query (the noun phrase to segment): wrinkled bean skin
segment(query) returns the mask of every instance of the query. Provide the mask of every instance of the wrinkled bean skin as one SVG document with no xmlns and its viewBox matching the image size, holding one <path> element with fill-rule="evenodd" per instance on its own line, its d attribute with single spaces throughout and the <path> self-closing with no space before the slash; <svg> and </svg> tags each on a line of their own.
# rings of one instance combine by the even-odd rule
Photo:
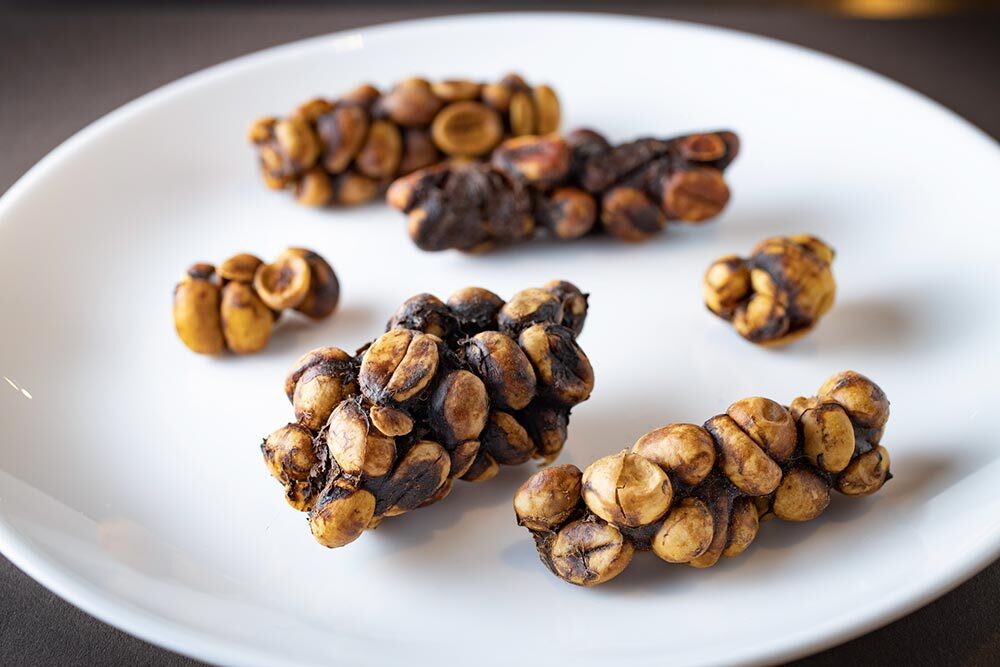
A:
<svg viewBox="0 0 1000 667">
<path fill-rule="evenodd" d="M 502 465 L 520 465 L 533 458 L 549 464 L 558 456 L 567 440 L 571 406 L 589 396 L 589 390 L 572 392 L 568 379 L 550 382 L 558 390 L 573 393 L 572 400 L 559 400 L 560 394 L 538 383 L 532 364 L 518 342 L 518 334 L 541 326 L 552 377 L 561 377 L 559 368 L 570 367 L 592 387 L 592 370 L 574 338 L 587 316 L 587 295 L 570 282 L 554 279 L 541 288 L 521 290 L 508 302 L 480 287 L 461 288 L 444 302 L 427 292 L 407 299 L 389 321 L 384 334 L 350 354 L 336 347 L 317 348 L 299 357 L 286 375 L 283 390 L 294 407 L 296 420 L 266 438 L 262 450 L 268 470 L 284 487 L 289 504 L 310 514 L 310 527 L 317 541 L 328 547 L 344 546 L 385 520 L 441 501 L 453 491 L 455 481 L 484 482 L 498 475 Z M 561 512 L 527 499 L 525 520 L 535 526 Z M 191 279 L 212 279 L 214 266 L 191 267 Z M 559 483 L 565 503 L 574 504 L 572 482 Z"/>
<path fill-rule="evenodd" d="M 764 520 L 774 517 L 791 523 L 817 519 L 829 505 L 834 488 L 845 496 L 864 496 L 876 492 L 890 477 L 888 452 L 869 438 L 882 436 L 888 416 L 888 398 L 874 382 L 851 370 L 832 376 L 813 397 L 793 399 L 789 408 L 763 397 L 750 397 L 732 403 L 724 414 L 709 419 L 703 427 L 690 424 L 671 424 L 641 436 L 631 449 L 596 460 L 582 471 L 574 466 L 557 466 L 535 473 L 524 482 L 513 499 L 517 522 L 531 532 L 541 560 L 555 575 L 574 585 L 594 585 L 618 576 L 636 551 L 651 551 L 664 562 L 686 564 L 697 569 L 712 567 L 723 557 L 738 557 L 751 546 Z M 706 142 L 687 149 L 716 156 L 723 147 Z"/>
</svg>

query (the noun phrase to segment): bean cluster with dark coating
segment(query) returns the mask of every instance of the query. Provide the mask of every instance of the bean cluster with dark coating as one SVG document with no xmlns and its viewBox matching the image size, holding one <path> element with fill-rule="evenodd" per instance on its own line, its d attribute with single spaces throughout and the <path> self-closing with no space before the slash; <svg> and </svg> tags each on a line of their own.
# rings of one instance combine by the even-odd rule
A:
<svg viewBox="0 0 1000 667">
<path fill-rule="evenodd" d="M 311 206 L 362 204 L 379 196 L 392 179 L 441 161 L 445 157 L 480 157 L 489 154 L 505 137 L 557 131 L 561 113 L 557 95 L 548 85 L 530 86 L 517 74 L 510 74 L 496 83 L 480 83 L 467 80 L 432 81 L 413 77 L 399 82 L 384 94 L 372 85 L 362 85 L 334 100 L 318 98 L 306 102 L 286 118 L 265 117 L 255 121 L 248 135 L 257 152 L 263 181 L 271 189 L 293 189 L 298 202 Z"/>
<path fill-rule="evenodd" d="M 746 398 L 731 405 L 724 414 L 709 419 L 704 425 L 672 424 L 643 435 L 632 448 L 598 460 L 582 471 L 574 465 L 552 466 L 533 475 L 519 489 L 513 501 L 518 523 L 531 531 L 542 560 L 555 575 L 571 583 L 588 587 L 610 580 L 622 572 L 637 551 L 651 551 L 665 561 L 706 569 L 723 557 L 741 554 L 756 537 L 760 521 L 774 517 L 789 521 L 807 521 L 818 517 L 828 505 L 832 488 L 849 497 L 876 493 L 890 477 L 888 452 L 879 444 L 889 415 L 889 401 L 876 383 L 853 371 L 845 371 L 830 378 L 813 398 L 796 398 L 788 408 L 763 397 Z"/>
<path fill-rule="evenodd" d="M 270 473 L 284 485 L 288 504 L 307 513 L 315 540 L 328 547 L 344 546 L 386 518 L 434 503 L 448 495 L 456 478 L 484 482 L 497 474 L 500 465 L 517 465 L 533 458 L 552 461 L 565 443 L 571 407 L 589 398 L 595 380 L 590 362 L 575 340 L 582 329 L 587 314 L 587 296 L 569 282 L 555 280 L 541 288 L 523 290 L 506 302 L 490 291 L 475 286 L 457 291 L 445 303 L 428 293 L 407 299 L 389 321 L 386 333 L 353 355 L 336 348 L 320 348 L 300 357 L 286 379 L 285 390 L 294 407 L 296 420 L 268 435 L 261 447 Z"/>
<path fill-rule="evenodd" d="M 192 265 L 174 290 L 173 313 L 176 330 L 183 343 L 192 351 L 203 354 L 217 354 L 227 349 L 238 354 L 254 353 L 264 348 L 271 337 L 273 327 L 283 310 L 291 308 L 315 320 L 326 318 L 335 310 L 339 300 L 340 286 L 333 268 L 316 252 L 301 248 L 288 248 L 273 263 L 267 264 L 253 254 L 243 253 L 234 255 L 218 266 L 202 263 Z"/>
<path fill-rule="evenodd" d="M 493 152 L 490 163 L 454 160 L 416 171 L 394 182 L 387 193 L 388 203 L 408 215 L 408 230 L 413 241 L 423 250 L 456 249 L 473 253 L 528 239 L 540 231 L 555 239 L 572 240 L 598 230 L 627 241 L 643 241 L 664 230 L 669 219 L 698 224 L 719 214 L 731 196 L 722 174 L 740 150 L 736 134 L 726 131 L 687 135 L 665 140 L 646 138 L 614 146 L 593 130 L 580 129 L 565 135 L 525 136 L 508 139 Z"/>
<path fill-rule="evenodd" d="M 818 238 L 807 235 L 768 238 L 757 244 L 748 258 L 729 255 L 716 260 L 706 272 L 703 283 L 703 297 L 709 310 L 731 323 L 738 333 L 751 342 L 771 346 L 785 345 L 807 334 L 833 305 L 836 289 L 831 267 L 835 254 L 832 248 Z"/>
</svg>

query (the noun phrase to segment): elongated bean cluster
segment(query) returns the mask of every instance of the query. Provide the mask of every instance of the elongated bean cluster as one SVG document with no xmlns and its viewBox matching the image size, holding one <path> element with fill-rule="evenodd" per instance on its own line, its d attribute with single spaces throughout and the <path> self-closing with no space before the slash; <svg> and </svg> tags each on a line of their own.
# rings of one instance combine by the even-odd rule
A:
<svg viewBox="0 0 1000 667">
<path fill-rule="evenodd" d="M 875 493 L 890 477 L 888 452 L 879 444 L 889 415 L 889 400 L 875 383 L 854 371 L 845 371 L 830 378 L 813 398 L 796 398 L 788 408 L 766 398 L 752 397 L 733 403 L 724 414 L 709 419 L 704 425 L 672 424 L 643 435 L 632 448 L 596 461 L 581 472 L 575 465 L 552 466 L 533 475 L 519 489 L 513 501 L 518 523 L 532 531 L 540 557 L 553 573 L 570 583 L 587 586 L 606 582 L 621 573 L 637 551 L 651 551 L 665 561 L 705 568 L 713 565 L 723 556 L 738 556 L 752 543 L 761 521 L 774 517 L 789 521 L 807 521 L 818 517 L 829 504 L 831 488 L 851 497 Z"/>
<path fill-rule="evenodd" d="M 836 287 L 831 267 L 835 252 L 827 244 L 815 237 L 807 235 L 768 238 L 757 244 L 748 258 L 729 255 L 716 260 L 706 272 L 703 284 L 703 295 L 707 308 L 721 318 L 731 322 L 735 330 L 747 340 L 761 345 L 776 346 L 787 344 L 807 334 L 833 305 Z"/>
<path fill-rule="evenodd" d="M 192 351 L 203 354 L 216 354 L 226 350 L 239 354 L 255 353 L 264 348 L 270 339 L 273 327 L 285 309 L 293 309 L 315 320 L 326 318 L 334 311 L 339 301 L 340 285 L 334 270 L 318 253 L 302 248 L 288 248 L 270 265 L 248 252 L 234 255 L 218 266 L 202 263 L 192 264 L 174 291 L 173 313 L 176 331 L 184 344 Z"/>
<path fill-rule="evenodd" d="M 541 230 L 552 238 L 573 240 L 597 230 L 628 241 L 642 241 L 662 231 L 670 219 L 695 224 L 718 215 L 730 199 L 722 171 L 735 159 L 740 146 L 736 134 L 727 131 L 687 135 L 665 140 L 646 138 L 614 146 L 595 131 L 580 129 L 567 135 L 525 136 L 508 139 L 493 152 L 490 162 L 450 161 L 422 169 L 400 179 L 391 186 L 386 197 L 391 205 L 407 214 L 409 235 L 424 250 L 456 249 L 475 252 L 528 239 Z"/>
<path fill-rule="evenodd" d="M 589 361 L 576 342 L 587 315 L 587 296 L 569 282 L 554 281 L 541 288 L 523 290 L 506 302 L 490 291 L 473 287 L 460 290 L 444 302 L 426 293 L 408 299 L 390 320 L 386 333 L 353 355 L 336 348 L 318 348 L 301 357 L 286 378 L 285 389 L 297 419 L 266 437 L 261 448 L 269 470 L 284 486 L 288 503 L 307 513 L 315 540 L 328 547 L 344 546 L 384 520 L 447 497 L 456 478 L 484 482 L 497 474 L 500 465 L 517 465 L 536 457 L 549 462 L 559 454 L 566 439 L 571 407 L 589 398 L 595 378 Z"/>
<path fill-rule="evenodd" d="M 311 206 L 358 204 L 378 197 L 393 178 L 439 162 L 445 156 L 474 158 L 486 155 L 506 137 L 557 131 L 560 121 L 560 104 L 554 91 L 548 86 L 529 86 L 519 75 L 511 74 L 496 83 L 480 83 L 467 80 L 428 81 L 420 78 L 405 79 L 383 94 L 372 85 L 362 85 L 334 100 L 319 98 L 306 102 L 286 118 L 264 117 L 253 123 L 248 136 L 257 151 L 263 181 L 272 189 L 293 189 L 298 202 Z"/>
</svg>

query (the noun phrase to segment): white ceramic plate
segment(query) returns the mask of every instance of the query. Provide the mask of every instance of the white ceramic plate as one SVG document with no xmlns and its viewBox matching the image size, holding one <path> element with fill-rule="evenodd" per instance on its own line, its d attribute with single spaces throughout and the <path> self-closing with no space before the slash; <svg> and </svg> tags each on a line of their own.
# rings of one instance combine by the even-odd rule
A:
<svg viewBox="0 0 1000 667">
<path fill-rule="evenodd" d="M 438 664 L 457 659 L 489 664 L 700 664 L 773 661 L 814 651 L 870 630 L 924 604 L 989 563 L 1000 548 L 1000 463 L 992 421 L 997 403 L 997 233 L 1000 151 L 987 137 L 946 110 L 890 81 L 822 55 L 748 35 L 677 23 L 603 16 L 534 14 L 419 21 L 323 37 L 248 56 L 179 81 L 122 108 L 63 144 L 13 187 L 0 202 L 0 376 L 0 547 L 19 567 L 76 605 L 138 636 L 193 656 L 228 664 Z M 832 372 L 851 367 L 875 377 L 893 400 L 887 439 L 896 477 L 880 494 L 860 501 L 838 497 L 822 519 L 803 525 L 767 523 L 749 553 L 703 572 L 640 556 L 616 582 L 589 591 L 564 584 L 541 567 L 528 534 L 513 524 L 510 496 L 531 467 L 512 468 L 485 486 L 462 485 L 445 503 L 388 523 L 344 550 L 319 548 L 261 463 L 259 439 L 291 416 L 279 385 L 292 358 L 322 343 L 352 348 L 377 334 L 399 301 L 420 290 L 441 294 L 477 282 L 505 295 L 554 277 L 569 278 L 593 293 L 591 317 L 581 340 L 598 373 L 594 398 L 576 410 L 563 462 L 586 463 L 667 422 L 705 420 L 742 395 L 761 394 L 784 400 L 812 391 Z M 630 246 L 604 240 L 527 247 L 483 257 L 421 253 L 406 240 L 399 215 L 380 205 L 335 212 L 308 211 L 261 187 L 243 131 L 256 114 L 283 111 L 317 92 L 333 93 L 369 79 L 384 85 L 407 75 L 496 77 L 512 69 L 556 85 L 566 108 L 566 126 L 594 125 L 617 139 L 726 126 L 741 132 L 745 150 L 730 172 L 734 198 L 726 214 L 706 227 L 672 230 L 651 243 Z M 288 320 L 264 354 L 211 360 L 191 354 L 175 339 L 170 314 L 171 286 L 186 265 L 246 249 L 269 257 L 288 244 L 314 247 L 335 263 L 345 295 L 338 315 L 319 326 Z M 702 309 L 700 275 L 715 256 L 748 249 L 763 236 L 804 230 L 836 245 L 839 303 L 810 338 L 782 351 L 756 349 Z"/>
</svg>

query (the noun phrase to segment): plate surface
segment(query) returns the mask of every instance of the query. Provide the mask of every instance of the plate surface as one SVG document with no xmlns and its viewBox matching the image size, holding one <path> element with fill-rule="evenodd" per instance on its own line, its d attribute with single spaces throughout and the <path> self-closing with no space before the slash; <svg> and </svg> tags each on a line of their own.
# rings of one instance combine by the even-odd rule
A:
<svg viewBox="0 0 1000 667">
<path fill-rule="evenodd" d="M 235 664 L 439 664 L 443 655 L 505 665 L 556 660 L 588 664 L 708 664 L 771 661 L 810 652 L 862 633 L 924 604 L 993 560 L 1000 550 L 1000 455 L 988 420 L 997 406 L 997 231 L 1000 152 L 990 139 L 949 112 L 895 83 L 834 59 L 758 37 L 670 22 L 596 15 L 489 15 L 407 23 L 318 38 L 249 56 L 189 77 L 127 105 L 69 140 L 15 185 L 0 202 L 0 377 L 0 548 L 37 580 L 89 612 L 146 639 L 210 661 Z M 876 378 L 893 401 L 886 442 L 896 478 L 871 499 L 837 498 L 822 519 L 803 525 L 768 523 L 746 555 L 702 572 L 641 556 L 614 582 L 591 591 L 566 585 L 545 572 L 526 533 L 513 524 L 510 496 L 531 467 L 511 468 L 486 485 L 461 485 L 447 502 L 387 523 L 344 550 L 327 551 L 314 544 L 302 516 L 288 508 L 260 459 L 259 438 L 290 418 L 280 380 L 296 355 L 324 343 L 351 349 L 377 334 L 398 302 L 419 290 L 445 295 L 462 285 L 481 284 L 505 296 L 555 277 L 570 279 L 592 293 L 592 314 L 581 340 L 598 373 L 594 397 L 576 410 L 562 461 L 584 465 L 666 422 L 704 420 L 741 396 L 760 394 L 783 400 L 810 393 L 832 372 L 851 367 Z M 619 139 L 730 126 L 742 135 L 745 150 L 730 171 L 734 200 L 721 219 L 700 228 L 673 228 L 651 243 L 630 246 L 598 239 L 564 245 L 540 244 L 480 257 L 421 253 L 406 240 L 400 216 L 380 204 L 336 213 L 307 210 L 261 187 L 243 134 L 251 118 L 368 80 L 384 85 L 408 75 L 495 77 L 513 69 L 556 86 L 566 109 L 565 126 L 592 125 Z M 171 287 L 186 265 L 244 250 L 270 257 L 288 244 L 314 247 L 334 263 L 345 291 L 340 312 L 326 323 L 312 327 L 289 318 L 264 354 L 212 360 L 191 354 L 175 339 L 170 316 Z M 769 234 L 813 232 L 838 248 L 839 303 L 810 337 L 781 352 L 756 349 L 702 309 L 699 291 L 702 271 L 719 254 L 742 252 Z"/>
</svg>

